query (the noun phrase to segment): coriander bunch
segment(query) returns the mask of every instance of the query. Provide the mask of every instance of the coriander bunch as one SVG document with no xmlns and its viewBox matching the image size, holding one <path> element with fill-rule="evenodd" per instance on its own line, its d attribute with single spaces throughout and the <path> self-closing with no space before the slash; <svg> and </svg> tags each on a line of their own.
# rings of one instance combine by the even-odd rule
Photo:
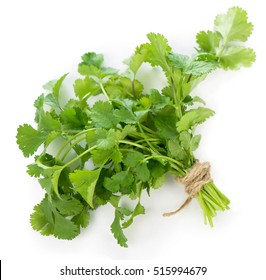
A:
<svg viewBox="0 0 266 280">
<path fill-rule="evenodd" d="M 213 224 L 213 218 L 219 210 L 229 209 L 229 200 L 216 186 L 210 176 L 210 166 L 199 162 L 193 154 L 199 145 L 202 136 L 196 132 L 198 126 L 214 115 L 214 111 L 208 108 L 202 98 L 194 95 L 193 91 L 199 83 L 203 81 L 208 74 L 219 68 L 227 70 L 237 70 L 242 67 L 250 67 L 256 58 L 253 50 L 242 45 L 252 33 L 253 25 L 248 21 L 246 12 L 238 7 L 233 7 L 225 14 L 218 15 L 215 20 L 213 31 L 201 31 L 196 35 L 197 44 L 196 53 L 191 56 L 178 54 L 170 47 L 166 38 L 162 34 L 148 33 L 148 42 L 137 47 L 134 53 L 127 62 L 127 70 L 123 72 L 104 66 L 103 55 L 90 52 L 82 55 L 82 61 L 78 66 L 78 71 L 81 76 L 73 84 L 75 96 L 63 104 L 60 89 L 67 75 L 63 75 L 59 80 L 51 81 L 44 86 L 47 94 L 42 94 L 34 101 L 36 128 L 27 123 L 18 127 L 17 143 L 25 158 L 34 155 L 34 162 L 26 167 L 28 174 L 37 178 L 44 192 L 44 199 L 35 206 L 31 218 L 32 227 L 43 235 L 53 235 L 60 239 L 72 239 L 80 233 L 80 229 L 89 226 L 90 212 L 108 203 L 114 207 L 114 219 L 110 229 L 120 246 L 127 247 L 127 239 L 122 230 L 131 225 L 136 216 L 146 213 L 141 201 L 142 192 L 146 191 L 150 196 L 152 190 L 162 187 L 168 173 L 174 174 L 185 186 L 189 196 L 181 208 L 189 203 L 194 196 L 202 207 L 205 223 Z M 145 91 L 138 72 L 143 63 L 148 63 L 153 67 L 160 67 L 166 76 L 167 86 L 161 90 L 154 88 Z M 136 202 L 134 209 L 122 207 L 120 201 L 126 195 Z M 104 95 L 105 101 L 90 102 L 91 96 Z M 56 153 L 52 154 L 49 149 L 56 146 Z M 88 169 L 88 162 L 93 162 L 93 167 Z M 61 144 L 58 148 L 58 139 Z"/>
</svg>

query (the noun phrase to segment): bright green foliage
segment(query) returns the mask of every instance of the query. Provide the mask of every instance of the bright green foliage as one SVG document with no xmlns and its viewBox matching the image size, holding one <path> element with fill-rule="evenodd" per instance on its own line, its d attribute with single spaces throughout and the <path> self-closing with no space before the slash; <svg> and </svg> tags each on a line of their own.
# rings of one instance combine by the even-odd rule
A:
<svg viewBox="0 0 266 280">
<path fill-rule="evenodd" d="M 101 169 L 98 169 L 94 170 L 77 170 L 69 175 L 70 179 L 74 186 L 76 186 L 75 191 L 77 191 L 83 198 L 88 204 L 89 206 L 93 208 L 93 200 L 95 188 L 101 171 Z"/>
<path fill-rule="evenodd" d="M 31 155 L 35 153 L 38 148 L 46 139 L 46 134 L 40 131 L 35 130 L 31 125 L 25 124 L 21 126 L 19 126 L 18 130 L 17 139 L 17 143 L 22 152 L 25 157 L 29 157 Z"/>
<path fill-rule="evenodd" d="M 77 225 L 73 222 L 68 219 L 63 215 L 59 211 L 56 206 L 50 202 L 46 196 L 42 201 L 42 202 L 34 207 L 34 211 L 31 216 L 31 225 L 36 231 L 40 231 L 44 235 L 51 235 L 51 234 L 60 239 L 72 239 L 79 234 L 79 229 Z M 71 206 L 73 205 L 68 205 Z"/>
<path fill-rule="evenodd" d="M 245 42 L 251 34 L 253 29 L 253 24 L 249 22 L 247 22 L 247 15 L 246 11 L 238 7 L 233 7 L 228 10 L 227 14 L 222 14 L 217 16 L 215 20 L 215 28 L 214 26 L 215 31 L 219 33 L 223 38 L 226 42 L 235 41 L 240 41 Z"/>
<path fill-rule="evenodd" d="M 91 51 L 83 55 L 78 66 L 78 71 L 80 75 L 73 84 L 75 96 L 67 100 L 63 88 L 67 73 L 57 80 L 48 82 L 43 88 L 46 92 L 37 97 L 34 103 L 36 128 L 29 124 L 20 125 L 17 130 L 17 143 L 24 156 L 28 157 L 39 151 L 32 163 L 27 165 L 27 173 L 37 179 L 45 195 L 43 200 L 35 206 L 30 219 L 33 229 L 44 235 L 52 235 L 60 239 L 72 239 L 78 235 L 82 228 L 86 228 L 89 224 L 91 212 L 107 203 L 114 208 L 114 219 L 111 225 L 111 231 L 120 246 L 127 247 L 127 238 L 122 230 L 130 226 L 146 212 L 142 202 L 142 193 L 146 192 L 151 196 L 153 191 L 163 186 L 167 173 L 180 178 L 186 175 L 197 160 L 193 153 L 199 146 L 202 136 L 197 133 L 197 127 L 214 115 L 214 111 L 206 107 L 203 99 L 194 95 L 193 91 L 214 69 L 236 70 L 242 67 L 250 67 L 255 60 L 255 54 L 253 50 L 242 45 L 252 33 L 253 25 L 248 21 L 246 11 L 234 6 L 225 14 L 218 15 L 215 20 L 213 31 L 200 31 L 196 37 L 198 48 L 192 56 L 176 54 L 162 34 L 151 33 L 147 35 L 148 41 L 136 48 L 134 53 L 126 62 L 128 69 L 122 73 L 112 68 L 104 66 L 104 56 Z M 204 185 L 196 197 L 202 209 L 205 223 L 212 225 L 217 212 L 229 209 L 230 200 L 211 182 Z M 148 90 L 143 87 L 142 78 L 138 72 L 143 63 L 148 63 L 153 67 L 159 67 L 165 73 L 167 85 L 162 90 L 154 88 Z M 125 195 L 136 202 L 130 210 L 121 205 Z M 101 94 L 101 99 L 93 103 L 91 98 Z M 154 79 L 150 72 L 150 81 Z"/>
</svg>

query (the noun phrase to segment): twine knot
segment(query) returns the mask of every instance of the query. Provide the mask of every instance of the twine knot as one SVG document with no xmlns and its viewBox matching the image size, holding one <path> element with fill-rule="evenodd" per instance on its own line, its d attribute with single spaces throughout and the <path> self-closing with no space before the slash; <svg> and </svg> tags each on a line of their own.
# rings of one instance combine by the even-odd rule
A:
<svg viewBox="0 0 266 280">
<path fill-rule="evenodd" d="M 178 212 L 191 202 L 191 201 L 201 189 L 204 185 L 212 181 L 212 179 L 210 173 L 210 169 L 211 167 L 209 162 L 205 162 L 201 163 L 198 160 L 192 167 L 190 170 L 187 174 L 187 175 L 182 178 L 177 178 L 177 181 L 184 185 L 186 193 L 188 194 L 188 197 L 184 203 L 176 210 L 172 212 L 164 213 L 163 216 L 170 216 L 175 214 Z"/>
</svg>

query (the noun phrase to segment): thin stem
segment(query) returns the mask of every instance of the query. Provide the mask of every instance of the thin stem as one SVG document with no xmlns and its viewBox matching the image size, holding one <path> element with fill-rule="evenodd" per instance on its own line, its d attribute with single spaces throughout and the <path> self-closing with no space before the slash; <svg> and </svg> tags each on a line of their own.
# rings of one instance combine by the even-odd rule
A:
<svg viewBox="0 0 266 280">
<path fill-rule="evenodd" d="M 64 154 L 61 159 L 63 161 L 67 155 L 74 146 L 80 142 L 87 139 L 85 138 L 87 137 L 83 137 L 78 139 L 70 145 L 66 150 Z"/>
<path fill-rule="evenodd" d="M 93 146 L 79 155 L 68 162 L 62 167 L 64 168 L 69 165 L 76 161 L 91 151 L 96 148 L 97 148 L 96 144 L 95 146 Z"/>
<path fill-rule="evenodd" d="M 145 160 L 146 160 L 154 158 L 161 158 L 166 160 L 171 161 L 176 164 L 180 167 L 183 168 L 182 162 L 181 164 L 179 161 L 178 161 L 172 158 L 162 155 L 152 155 L 145 158 Z"/>
<path fill-rule="evenodd" d="M 102 83 L 100 83 L 100 86 L 103 93 L 107 100 L 110 101 L 110 99 L 107 93 L 104 88 Z"/>
<path fill-rule="evenodd" d="M 181 98 L 180 94 L 181 93 L 177 94 L 174 82 L 174 80 L 171 76 L 171 85 L 174 101 L 176 111 L 176 115 L 180 120 L 182 116 L 181 103 Z"/>
<path fill-rule="evenodd" d="M 148 145 L 151 149 L 153 151 L 158 153 L 158 152 L 154 146 L 150 143 L 145 133 L 140 124 L 141 123 L 137 123 L 138 126 L 141 132 L 142 133 L 145 140 Z"/>
<path fill-rule="evenodd" d="M 69 138 L 61 147 L 58 152 L 56 156 L 56 159 L 58 159 L 60 155 L 67 145 L 73 140 L 79 136 L 80 136 L 88 132 L 88 131 L 95 130 L 95 128 L 89 128 L 91 129 L 83 130 L 80 132 Z"/>
<path fill-rule="evenodd" d="M 130 141 L 124 140 L 120 140 L 119 143 L 126 144 L 133 146 L 138 147 L 149 152 L 151 152 L 150 149 L 144 146 Z"/>
<path fill-rule="evenodd" d="M 161 143 L 161 141 L 159 139 L 155 138 L 149 138 L 149 141 L 152 142 L 156 142 Z M 145 139 L 141 139 L 137 141 L 134 143 L 139 143 L 147 141 Z"/>
<path fill-rule="evenodd" d="M 156 132 L 147 127 L 142 124 L 139 125 L 144 129 L 142 130 L 144 130 L 154 135 L 155 136 L 157 136 Z"/>
</svg>

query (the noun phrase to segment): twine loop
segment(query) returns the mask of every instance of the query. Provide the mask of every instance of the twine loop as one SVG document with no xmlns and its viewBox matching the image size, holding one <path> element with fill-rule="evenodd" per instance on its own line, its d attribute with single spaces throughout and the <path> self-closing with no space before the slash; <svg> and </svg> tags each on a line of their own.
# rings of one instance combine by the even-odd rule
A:
<svg viewBox="0 0 266 280">
<path fill-rule="evenodd" d="M 163 216 L 170 216 L 175 214 L 178 212 L 191 202 L 191 201 L 201 189 L 204 185 L 212 181 L 212 179 L 210 173 L 210 169 L 211 167 L 209 162 L 205 162 L 201 163 L 198 160 L 192 167 L 188 173 L 182 178 L 177 178 L 177 182 L 178 182 L 184 185 L 186 193 L 188 194 L 188 197 L 184 203 L 176 210 L 172 212 L 164 213 Z"/>
</svg>

